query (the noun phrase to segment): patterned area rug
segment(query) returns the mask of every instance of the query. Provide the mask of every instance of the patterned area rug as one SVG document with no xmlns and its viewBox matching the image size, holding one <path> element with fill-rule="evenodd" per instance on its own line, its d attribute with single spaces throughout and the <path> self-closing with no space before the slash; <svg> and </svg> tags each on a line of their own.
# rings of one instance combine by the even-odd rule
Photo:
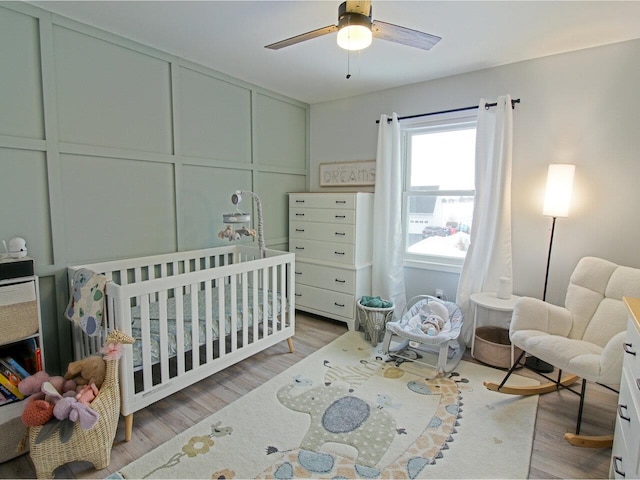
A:
<svg viewBox="0 0 640 480">
<path fill-rule="evenodd" d="M 111 477 L 138 478 L 274 478 L 278 479 L 311 478 L 526 478 L 528 474 L 538 397 L 518 397 L 487 391 L 482 384 L 483 380 L 500 381 L 503 371 L 462 361 L 453 372 L 441 378 L 430 379 L 434 374 L 432 369 L 416 362 L 407 362 L 397 365 L 381 355 L 378 347 L 371 347 L 360 332 L 349 332 L 248 394 L 129 465 Z M 532 385 L 538 382 L 515 375 L 510 380 L 513 384 Z"/>
</svg>

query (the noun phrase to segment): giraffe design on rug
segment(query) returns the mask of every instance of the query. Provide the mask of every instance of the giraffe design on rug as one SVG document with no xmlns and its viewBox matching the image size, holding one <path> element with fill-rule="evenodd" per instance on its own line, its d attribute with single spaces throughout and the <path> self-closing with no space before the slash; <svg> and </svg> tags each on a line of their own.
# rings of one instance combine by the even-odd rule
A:
<svg viewBox="0 0 640 480">
<path fill-rule="evenodd" d="M 386 436 L 376 436 L 375 441 L 368 444 L 350 441 L 344 442 L 358 449 L 357 460 L 344 455 L 319 452 L 320 445 L 330 439 L 322 422 L 323 415 L 312 416 L 312 426 L 298 448 L 280 453 L 277 448 L 270 446 L 267 450 L 268 454 L 281 453 L 283 458 L 262 473 L 261 478 L 357 478 L 415 478 L 426 466 L 434 464 L 438 458 L 442 458 L 442 451 L 447 449 L 461 417 L 462 398 L 461 389 L 467 388 L 465 379 L 456 379 L 459 375 L 453 371 L 449 376 L 427 380 L 411 375 L 413 379 L 407 382 L 406 387 L 415 394 L 440 396 L 434 415 L 412 445 L 388 465 L 382 466 L 376 464 L 396 435 L 403 433 L 403 429 L 397 429 L 394 422 L 383 425 L 389 430 Z M 342 407 L 358 405 L 361 409 L 360 420 L 364 420 L 360 425 L 369 425 L 362 413 L 366 410 L 367 414 L 375 410 L 382 413 L 391 400 L 381 393 L 378 398 L 383 398 L 384 402 L 378 402 L 378 406 L 368 410 L 364 407 L 365 401 L 357 398 L 357 388 L 374 375 L 390 379 L 400 379 L 407 373 L 399 368 L 388 365 L 380 359 L 370 360 L 361 360 L 359 364 L 334 366 L 325 360 L 324 386 L 313 387 L 295 403 L 297 408 L 310 414 L 312 409 L 309 399 L 309 392 L 324 399 L 317 413 L 328 412 L 335 407 L 328 417 L 341 418 L 336 405 L 342 401 Z M 278 391 L 278 400 L 288 402 L 294 386 L 309 385 L 298 377 L 292 384 L 286 385 Z M 351 385 L 349 390 L 338 390 L 332 383 L 342 381 Z M 314 441 L 308 441 L 311 434 Z"/>
</svg>

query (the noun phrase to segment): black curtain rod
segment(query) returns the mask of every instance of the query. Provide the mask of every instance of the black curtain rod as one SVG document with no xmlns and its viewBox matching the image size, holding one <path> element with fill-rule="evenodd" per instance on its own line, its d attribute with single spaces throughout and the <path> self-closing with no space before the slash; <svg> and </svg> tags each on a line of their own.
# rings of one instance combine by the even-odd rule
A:
<svg viewBox="0 0 640 480">
<path fill-rule="evenodd" d="M 398 120 L 417 118 L 427 116 L 442 114 L 458 112 L 462 111 L 478 109 L 480 107 L 476 105 L 476 106 L 463 107 L 459 108 L 440 111 L 426 113 L 413 115 L 408 116 L 398 117 Z M 492 103 L 485 103 L 485 109 L 489 110 L 488 109 L 497 105 L 497 102 Z M 516 99 L 511 100 L 512 109 L 515 109 L 515 104 L 520 103 L 520 98 Z M 392 119 L 388 119 L 388 122 L 392 121 Z M 375 121 L 379 124 L 380 120 Z"/>
</svg>

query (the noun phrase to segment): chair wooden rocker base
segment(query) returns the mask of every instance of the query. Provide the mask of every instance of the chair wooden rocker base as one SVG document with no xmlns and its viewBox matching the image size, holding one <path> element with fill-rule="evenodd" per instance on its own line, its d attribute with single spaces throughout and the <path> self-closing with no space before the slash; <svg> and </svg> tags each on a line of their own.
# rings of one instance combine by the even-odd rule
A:
<svg viewBox="0 0 640 480">
<path fill-rule="evenodd" d="M 559 390 L 563 388 L 571 392 L 580 396 L 580 402 L 576 429 L 575 433 L 565 433 L 564 438 L 568 443 L 574 446 L 589 448 L 610 448 L 613 443 L 613 435 L 603 435 L 599 436 L 587 435 L 581 435 L 580 432 L 586 389 L 586 380 L 582 378 L 582 389 L 578 392 L 570 387 L 579 381 L 581 377 L 571 374 L 563 378 L 561 369 L 558 373 L 558 377 L 555 381 L 546 375 L 530 368 L 523 361 L 522 366 L 523 366 L 543 377 L 549 381 L 536 386 L 509 386 L 505 385 L 508 379 L 513 372 L 519 365 L 526 352 L 522 352 L 511 367 L 500 384 L 492 382 L 483 382 L 483 384 L 488 390 L 507 394 L 528 396 L 548 393 Z M 613 390 L 605 385 L 601 386 Z"/>
</svg>

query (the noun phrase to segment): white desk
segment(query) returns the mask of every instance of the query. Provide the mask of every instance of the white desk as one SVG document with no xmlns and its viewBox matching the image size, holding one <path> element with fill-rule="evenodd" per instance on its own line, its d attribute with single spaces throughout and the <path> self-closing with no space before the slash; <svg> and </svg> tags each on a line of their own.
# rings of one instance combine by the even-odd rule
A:
<svg viewBox="0 0 640 480">
<path fill-rule="evenodd" d="M 513 295 L 508 299 L 504 299 L 498 298 L 495 292 L 481 292 L 472 294 L 470 298 L 471 302 L 475 304 L 472 335 L 471 354 L 474 357 L 475 345 L 475 335 L 478 312 L 478 307 L 482 307 L 489 310 L 505 312 L 512 312 L 517 301 L 521 297 Z M 512 366 L 515 360 L 514 355 L 514 347 L 511 343 L 511 364 Z"/>
</svg>

